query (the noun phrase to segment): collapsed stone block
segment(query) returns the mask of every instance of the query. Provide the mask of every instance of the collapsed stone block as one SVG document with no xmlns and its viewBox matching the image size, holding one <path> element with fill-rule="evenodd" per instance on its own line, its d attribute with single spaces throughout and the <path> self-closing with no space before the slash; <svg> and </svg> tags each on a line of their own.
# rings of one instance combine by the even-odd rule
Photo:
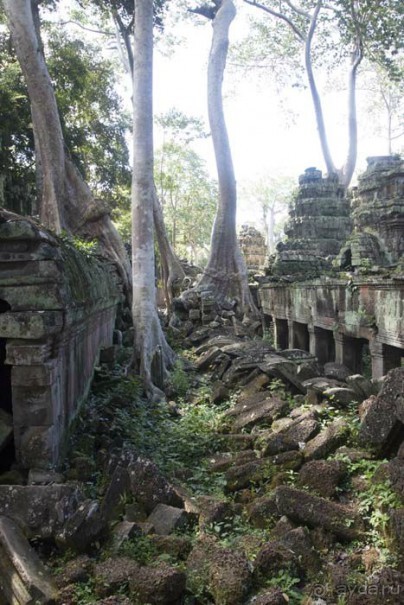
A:
<svg viewBox="0 0 404 605">
<path fill-rule="evenodd" d="M 309 527 L 321 527 L 335 535 L 342 540 L 353 540 L 359 537 L 362 532 L 362 524 L 358 515 L 352 510 L 347 507 L 310 494 L 304 491 L 287 486 L 281 486 L 276 489 L 276 503 L 280 514 L 285 515 L 293 521 Z"/>
<path fill-rule="evenodd" d="M 85 500 L 77 509 L 65 522 L 62 529 L 56 535 L 56 540 L 59 546 L 66 549 L 70 548 L 74 551 L 85 552 L 95 541 L 99 539 L 106 530 L 106 525 L 105 521 L 102 517 L 98 501 L 92 500 Z"/>
<path fill-rule="evenodd" d="M 131 576 L 129 581 L 132 597 L 142 603 L 147 603 L 151 605 L 171 605 L 179 602 L 185 592 L 186 580 L 185 573 L 177 569 L 171 567 L 164 562 L 155 567 L 139 567 Z"/>
<path fill-rule="evenodd" d="M 380 451 L 386 448 L 395 447 L 392 443 L 394 435 L 398 441 L 397 446 L 400 444 L 404 437 L 404 368 L 397 368 L 390 371 L 383 382 L 382 388 L 378 396 L 372 400 L 370 405 L 366 410 L 360 427 L 359 436 L 360 442 L 364 445 L 370 446 Z"/>
<path fill-rule="evenodd" d="M 62 528 L 64 524 L 76 511 L 82 498 L 78 488 L 72 485 L 56 485 L 18 486 L 12 486 L 0 485 L 0 515 L 5 515 L 18 524 L 29 538 L 39 537 L 44 539 L 51 538 Z"/>
<path fill-rule="evenodd" d="M 343 462 L 335 460 L 330 461 L 322 460 L 313 460 L 305 464 L 300 471 L 298 480 L 300 485 L 308 487 L 316 492 L 321 496 L 326 498 L 334 495 L 337 487 L 346 475 L 347 470 L 346 466 Z"/>
<path fill-rule="evenodd" d="M 0 602 L 2 595 L 10 603 L 21 605 L 30 605 L 34 603 L 41 603 L 41 605 L 52 605 L 56 603 L 59 594 L 52 578 L 25 537 L 19 526 L 8 517 L 0 516 Z"/>
<path fill-rule="evenodd" d="M 190 591 L 197 594 L 202 589 L 212 596 L 215 602 L 224 605 L 242 605 L 245 601 L 245 597 L 251 583 L 251 573 L 247 559 L 241 552 L 219 547 L 215 541 L 208 536 L 202 536 L 195 545 L 187 561 L 187 586 Z"/>
<path fill-rule="evenodd" d="M 139 569 L 139 565 L 134 560 L 127 557 L 114 557 L 97 564 L 94 571 L 94 576 L 96 580 L 97 594 L 101 597 L 109 595 L 119 591 L 123 586 L 128 585 L 131 578 L 136 575 Z"/>
<path fill-rule="evenodd" d="M 149 460 L 139 457 L 128 466 L 131 493 L 138 503 L 142 505 L 146 512 L 151 513 L 158 503 L 181 508 L 183 505 L 183 500 L 178 494 L 173 487 L 160 472 L 155 464 Z"/>
<path fill-rule="evenodd" d="M 162 535 L 168 535 L 178 529 L 183 529 L 193 521 L 196 517 L 182 509 L 159 503 L 154 509 L 147 519 L 147 522 L 153 525 L 156 533 Z"/>
<path fill-rule="evenodd" d="M 307 460 L 324 458 L 335 450 L 345 442 L 349 428 L 346 420 L 342 418 L 339 418 L 332 422 L 317 435 L 314 438 L 307 442 L 303 451 L 304 456 Z"/>
</svg>

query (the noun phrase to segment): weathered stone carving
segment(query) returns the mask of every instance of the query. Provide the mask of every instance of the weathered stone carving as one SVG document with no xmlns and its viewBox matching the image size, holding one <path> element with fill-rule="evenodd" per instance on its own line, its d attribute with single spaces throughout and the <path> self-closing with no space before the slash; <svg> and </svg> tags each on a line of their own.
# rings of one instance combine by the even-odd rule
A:
<svg viewBox="0 0 404 605">
<path fill-rule="evenodd" d="M 284 230 L 288 240 L 278 244 L 275 257 L 271 263 L 271 272 L 275 274 L 319 274 L 323 270 L 331 267 L 331 261 L 338 253 L 342 244 L 348 237 L 352 229 L 352 222 L 350 216 L 349 202 L 344 195 L 344 191 L 334 176 L 323 178 L 320 171 L 314 168 L 308 168 L 299 178 L 299 187 L 291 203 L 288 222 Z"/>
<path fill-rule="evenodd" d="M 360 233 L 367 233 L 376 236 L 380 243 L 380 249 L 387 252 L 391 262 L 397 262 L 404 253 L 404 161 L 397 156 L 379 156 L 368 158 L 368 168 L 359 178 L 358 188 L 354 191 L 353 204 L 353 215 L 355 230 Z M 370 260 L 374 261 L 371 255 Z"/>
<path fill-rule="evenodd" d="M 245 259 L 248 270 L 262 270 L 266 262 L 267 249 L 264 236 L 253 226 L 246 225 L 242 225 L 241 230 L 238 237 L 241 250 Z"/>
</svg>

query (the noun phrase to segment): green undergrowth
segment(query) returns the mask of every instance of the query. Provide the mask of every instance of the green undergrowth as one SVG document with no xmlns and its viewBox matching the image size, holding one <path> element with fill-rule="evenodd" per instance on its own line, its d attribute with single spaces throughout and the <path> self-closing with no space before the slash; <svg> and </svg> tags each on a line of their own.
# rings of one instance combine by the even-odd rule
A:
<svg viewBox="0 0 404 605">
<path fill-rule="evenodd" d="M 148 566 L 158 565 L 162 562 L 168 563 L 170 566 L 182 568 L 184 567 L 184 562 L 172 555 L 167 553 L 161 553 L 153 542 L 149 536 L 137 536 L 137 538 L 125 540 L 119 549 L 118 555 L 128 557 L 136 561 L 139 565 Z"/>
<path fill-rule="evenodd" d="M 98 386 L 95 393 L 90 394 L 88 401 L 78 416 L 71 431 L 69 450 L 70 465 L 74 467 L 74 462 L 86 460 L 94 466 L 94 472 L 89 481 L 101 482 L 103 457 L 99 454 L 107 451 L 112 447 L 131 447 L 137 454 L 152 459 L 164 474 L 170 478 L 186 478 L 188 487 L 193 494 L 223 493 L 224 481 L 222 473 L 209 473 L 207 457 L 220 448 L 221 434 L 227 430 L 224 412 L 229 407 L 229 402 L 213 406 L 210 402 L 210 386 L 202 381 L 198 388 L 190 392 L 188 378 L 179 363 L 174 371 L 172 380 L 178 392 L 183 394 L 177 397 L 175 404 L 169 405 L 165 402 L 151 404 L 141 398 L 141 387 L 137 378 L 105 377 L 105 389 Z M 93 464 L 98 458 L 100 464 Z"/>
<path fill-rule="evenodd" d="M 380 557 L 380 564 L 388 564 L 393 565 L 397 564 L 396 556 L 389 531 L 390 517 L 391 511 L 402 506 L 400 499 L 393 489 L 390 481 L 384 470 L 387 464 L 388 460 L 375 460 L 363 459 L 354 463 L 343 455 L 338 455 L 334 458 L 341 460 L 347 464 L 348 476 L 344 489 L 353 490 L 358 512 L 366 525 L 366 531 L 364 543 L 377 549 Z M 361 482 L 361 489 L 355 489 L 352 483 L 356 480 Z"/>
<path fill-rule="evenodd" d="M 287 600 L 288 605 L 297 605 L 301 604 L 304 598 L 303 594 L 299 590 L 297 586 L 301 583 L 301 578 L 294 576 L 287 570 L 282 570 L 266 581 L 266 586 L 279 589 Z"/>
<path fill-rule="evenodd" d="M 104 470 L 111 450 L 128 447 L 140 455 L 152 460 L 169 480 L 183 483 L 191 495 L 211 495 L 237 503 L 237 494 L 228 494 L 224 472 L 213 473 L 210 467 L 213 454 L 228 450 L 225 443 L 230 427 L 225 413 L 233 402 L 231 398 L 220 405 L 211 403 L 211 384 L 208 378 L 197 377 L 190 371 L 186 361 L 180 359 L 175 366 L 170 379 L 170 402 L 151 404 L 143 399 L 141 385 L 136 378 L 122 377 L 119 371 L 104 375 L 90 395 L 87 403 L 76 420 L 70 441 L 70 464 L 73 469 L 87 460 L 90 472 L 87 482 L 90 497 L 99 497 L 105 487 Z M 360 556 L 366 548 L 378 549 L 380 565 L 395 565 L 394 551 L 389 538 L 389 512 L 401 505 L 382 469 L 386 461 L 364 459 L 353 463 L 347 456 L 329 457 L 344 460 L 347 467 L 347 477 L 335 498 L 343 503 L 348 499 L 353 502 L 364 522 L 366 531 L 362 539 L 349 545 L 334 545 L 325 556 L 331 566 L 340 548 L 345 553 Z M 201 531 L 215 538 L 221 547 L 233 550 L 243 549 L 252 564 L 262 543 L 270 540 L 273 524 L 269 521 L 265 529 L 254 529 L 244 514 L 239 513 L 228 519 L 207 525 L 201 530 L 198 526 L 182 531 L 181 536 L 194 543 Z M 183 570 L 186 565 L 181 557 L 159 551 L 151 536 L 138 536 L 124 542 L 118 554 L 130 557 L 142 565 L 157 565 L 164 561 Z M 321 429 L 340 418 L 345 418 L 347 425 L 345 444 L 357 448 L 359 420 L 355 401 L 347 408 L 339 409 L 332 400 L 318 413 Z M 280 588 L 291 605 L 297 605 L 302 602 L 301 578 L 296 578 L 289 570 L 281 570 L 268 580 L 266 586 Z M 248 490 L 252 498 L 271 494 L 275 485 L 271 472 L 250 485 Z M 302 398 L 294 400 L 280 380 L 274 380 L 267 388 L 269 392 L 287 401 L 290 409 L 302 406 Z M 84 605 L 95 603 L 93 586 L 91 582 L 76 587 L 77 603 Z M 282 482 L 304 489 L 298 482 L 298 471 L 283 468 Z M 112 555 L 107 546 L 100 555 L 101 559 Z M 328 579 L 325 564 L 322 579 L 326 586 Z M 197 604 L 211 602 L 198 599 Z"/>
</svg>

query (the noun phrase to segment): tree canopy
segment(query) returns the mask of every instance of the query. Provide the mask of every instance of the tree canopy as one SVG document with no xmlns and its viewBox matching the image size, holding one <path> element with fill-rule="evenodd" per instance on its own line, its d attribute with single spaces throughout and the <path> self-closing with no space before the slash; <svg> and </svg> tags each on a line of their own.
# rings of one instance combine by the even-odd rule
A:
<svg viewBox="0 0 404 605">
<path fill-rule="evenodd" d="M 238 53 L 238 60 L 250 64 L 256 52 L 260 61 L 269 56 L 271 65 L 285 81 L 285 66 L 289 73 L 289 81 L 300 84 L 301 65 L 304 67 L 315 113 L 319 138 L 328 173 L 338 173 L 343 184 L 348 187 L 356 164 L 357 148 L 357 117 L 356 94 L 358 71 L 364 58 L 387 68 L 391 78 L 397 78 L 399 74 L 396 59 L 404 44 L 402 34 L 404 22 L 403 4 L 398 0 L 387 0 L 376 4 L 371 1 L 337 0 L 330 4 L 320 0 L 303 0 L 293 3 L 288 0 L 282 0 L 276 3 L 271 0 L 244 0 L 245 3 L 259 9 L 263 20 L 253 20 L 254 42 L 249 38 L 243 47 L 248 49 Z M 324 67 L 331 73 L 336 65 L 340 66 L 342 61 L 347 61 L 348 84 L 347 89 L 348 123 L 348 143 L 344 167 L 336 168 L 328 139 L 328 131 L 323 109 L 322 96 L 316 78 L 315 67 Z M 299 67 L 295 60 L 302 56 L 302 62 Z M 305 52 L 300 54 L 299 47 Z"/>
<path fill-rule="evenodd" d="M 130 120 L 117 91 L 119 69 L 117 63 L 104 56 L 99 42 L 86 40 L 47 22 L 45 41 L 47 62 L 57 99 L 65 141 L 72 158 L 96 196 L 104 200 L 113 207 L 122 203 L 129 196 L 130 178 L 129 155 L 127 142 Z M 0 171 L 3 181 L 3 199 L 8 208 L 29 214 L 35 210 L 36 184 L 35 175 L 34 141 L 27 88 L 19 65 L 10 42 L 8 32 L 0 35 L 0 78 L 1 82 L 0 127 L 1 146 L 0 151 Z M 20 205 L 24 198 L 24 207 Z"/>
</svg>

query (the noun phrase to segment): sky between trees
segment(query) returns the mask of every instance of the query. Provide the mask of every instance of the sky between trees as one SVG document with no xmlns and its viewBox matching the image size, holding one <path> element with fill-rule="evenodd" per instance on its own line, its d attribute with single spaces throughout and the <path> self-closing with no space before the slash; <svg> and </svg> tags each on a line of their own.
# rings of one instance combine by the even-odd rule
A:
<svg viewBox="0 0 404 605">
<path fill-rule="evenodd" d="M 266 176 L 288 176 L 297 182 L 297 177 L 307 166 L 316 166 L 325 171 L 308 90 L 288 84 L 280 91 L 267 68 L 251 69 L 249 76 L 237 69 L 238 57 L 233 56 L 231 47 L 224 82 L 226 117 L 239 189 L 238 224 L 261 220 L 259 206 L 255 205 L 252 213 L 251 198 L 245 194 L 252 183 Z M 156 47 L 154 79 L 154 114 L 162 114 L 174 107 L 188 115 L 199 116 L 207 122 L 206 85 L 206 69 L 211 39 L 211 23 L 203 18 L 193 15 L 184 20 L 174 18 L 177 13 L 174 9 L 166 20 L 164 33 Z M 324 108 L 329 127 L 329 134 L 337 165 L 342 163 L 346 145 L 346 89 L 343 72 L 333 69 L 315 70 L 324 96 Z M 370 115 L 369 111 L 376 94 L 369 89 L 369 83 L 361 76 L 358 93 L 359 139 L 356 176 L 366 168 L 366 156 L 387 154 L 386 130 L 387 117 L 383 109 Z M 238 14 L 230 29 L 230 43 L 235 50 L 248 35 L 250 18 L 263 17 L 240 0 L 237 3 Z M 209 172 L 215 179 L 216 171 L 210 138 L 194 141 L 192 146 L 206 161 Z M 64 27 L 88 40 L 101 39 L 107 56 L 116 55 L 116 49 L 103 38 L 66 23 Z M 78 6 L 76 0 L 61 0 L 55 19 L 69 20 Z M 130 112 L 130 79 L 123 77 L 118 91 Z M 162 144 L 162 130 L 155 124 L 155 149 Z M 404 149 L 404 137 L 396 139 L 394 151 L 399 152 Z M 170 4 L 173 9 L 193 3 L 173 0 Z M 87 25 L 94 26 L 90 14 Z"/>
</svg>

